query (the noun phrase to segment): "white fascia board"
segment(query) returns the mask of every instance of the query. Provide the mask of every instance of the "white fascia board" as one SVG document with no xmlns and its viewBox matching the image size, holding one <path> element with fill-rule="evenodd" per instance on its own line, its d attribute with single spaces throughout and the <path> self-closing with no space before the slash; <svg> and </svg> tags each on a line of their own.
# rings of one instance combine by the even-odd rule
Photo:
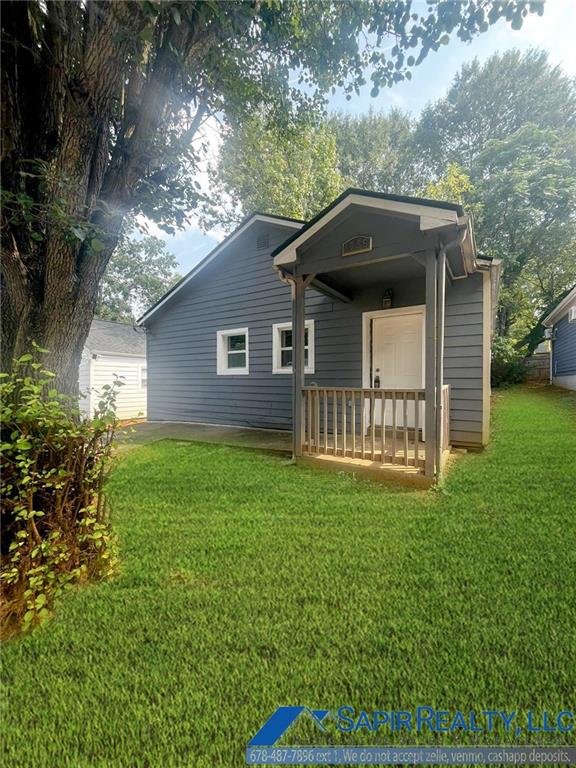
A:
<svg viewBox="0 0 576 768">
<path fill-rule="evenodd" d="M 550 327 L 566 313 L 569 309 L 572 303 L 576 303 L 576 285 L 550 314 L 545 317 L 542 323 L 545 327 Z"/>
<path fill-rule="evenodd" d="M 287 219 L 280 218 L 258 214 L 252 217 L 240 228 L 234 233 L 226 238 L 219 244 L 194 268 L 187 275 L 178 286 L 177 288 L 170 292 L 155 306 L 136 321 L 136 325 L 141 326 L 166 303 L 172 299 L 183 288 L 193 279 L 211 262 L 224 250 L 251 227 L 254 223 L 259 222 L 274 224 L 299 229 L 303 226 L 303 223 L 294 222 Z"/>
<path fill-rule="evenodd" d="M 287 264 L 295 263 L 297 259 L 296 249 L 351 205 L 356 205 L 374 209 L 384 212 L 399 213 L 416 217 L 426 221 L 427 225 L 424 229 L 440 227 L 458 222 L 458 215 L 456 211 L 416 204 L 368 197 L 363 195 L 351 194 L 343 199 L 340 203 L 329 211 L 311 227 L 294 240 L 284 249 L 278 253 L 274 260 L 274 266 L 281 266 Z"/>
<path fill-rule="evenodd" d="M 146 353 L 138 353 L 116 352 L 108 350 L 100 350 L 94 349 L 90 350 L 91 354 L 96 354 L 101 356 L 120 357 L 135 358 L 146 359 Z"/>
<path fill-rule="evenodd" d="M 441 228 L 458 223 L 457 213 L 454 211 L 444 210 L 441 212 L 449 215 L 442 217 L 427 214 L 423 215 L 420 215 L 420 231 L 426 231 Z"/>
<path fill-rule="evenodd" d="M 297 255 L 296 248 L 289 247 L 284 251 L 283 251 L 275 257 L 273 263 L 275 267 L 287 264 L 291 264 L 295 263 L 297 259 Z"/>
</svg>

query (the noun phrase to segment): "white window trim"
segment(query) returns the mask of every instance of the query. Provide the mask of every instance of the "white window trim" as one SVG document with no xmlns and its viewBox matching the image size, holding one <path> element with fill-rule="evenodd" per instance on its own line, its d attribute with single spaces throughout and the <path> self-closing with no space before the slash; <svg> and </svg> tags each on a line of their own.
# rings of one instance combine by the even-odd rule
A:
<svg viewBox="0 0 576 768">
<path fill-rule="evenodd" d="M 217 375 L 249 375 L 249 329 L 247 328 L 222 329 L 217 331 Z M 228 351 L 226 341 L 228 337 L 234 335 L 245 335 L 246 341 L 246 347 L 245 351 L 246 357 L 246 366 L 241 368 L 228 368 Z"/>
<path fill-rule="evenodd" d="M 293 374 L 293 366 L 282 367 L 281 362 L 281 331 L 292 330 L 292 322 L 286 323 L 281 323 L 273 324 L 272 329 L 272 347 L 273 351 L 272 360 L 272 370 L 273 374 Z M 305 368 L 305 374 L 315 374 L 315 340 L 314 319 L 305 320 L 305 326 L 308 330 L 308 364 Z"/>
<path fill-rule="evenodd" d="M 138 364 L 138 389 L 141 393 L 147 391 L 147 386 L 145 387 L 142 386 L 142 371 L 145 370 L 146 372 L 146 383 L 148 380 L 147 364 Z"/>
</svg>

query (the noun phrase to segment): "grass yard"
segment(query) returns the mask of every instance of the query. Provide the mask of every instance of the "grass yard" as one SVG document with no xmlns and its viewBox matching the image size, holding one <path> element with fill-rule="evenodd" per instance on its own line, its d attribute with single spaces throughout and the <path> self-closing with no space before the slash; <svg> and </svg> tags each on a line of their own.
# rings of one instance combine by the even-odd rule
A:
<svg viewBox="0 0 576 768">
<path fill-rule="evenodd" d="M 167 441 L 130 449 L 120 460 L 109 485 L 122 555 L 122 572 L 115 581 L 72 592 L 60 604 L 55 618 L 26 639 L 12 642 L 3 649 L 3 768 L 104 768 L 241 766 L 247 741 L 279 704 L 302 704 L 331 709 L 347 703 L 359 709 L 413 709 L 420 704 L 465 711 L 489 708 L 556 712 L 576 705 L 576 400 L 569 393 L 525 389 L 497 395 L 491 447 L 483 453 L 458 460 L 442 492 L 402 490 L 292 466 L 285 459 L 234 448 Z M 518 743 L 569 743 L 574 734 L 524 737 Z M 493 737 L 498 744 L 514 741 L 501 733 Z"/>
</svg>

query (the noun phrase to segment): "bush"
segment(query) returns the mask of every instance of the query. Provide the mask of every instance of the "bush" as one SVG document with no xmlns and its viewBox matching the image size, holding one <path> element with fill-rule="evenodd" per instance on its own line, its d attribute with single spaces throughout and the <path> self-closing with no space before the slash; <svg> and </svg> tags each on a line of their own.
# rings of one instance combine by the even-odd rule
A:
<svg viewBox="0 0 576 768">
<path fill-rule="evenodd" d="M 50 615 L 55 598 L 70 585 L 108 576 L 115 566 L 113 538 L 109 523 L 103 488 L 111 453 L 111 445 L 116 425 L 114 410 L 117 384 L 106 389 L 93 421 L 81 421 L 77 406 L 51 386 L 53 375 L 29 354 L 16 361 L 12 375 L 2 374 L 0 381 L 0 456 L 2 463 L 2 563 L 0 569 L 0 629 L 3 637 L 29 629 Z"/>
<path fill-rule="evenodd" d="M 494 388 L 510 386 L 514 384 L 522 383 L 526 377 L 526 371 L 524 361 L 524 355 L 516 349 L 513 341 L 504 337 L 495 337 L 493 341 L 492 348 L 491 383 Z"/>
</svg>

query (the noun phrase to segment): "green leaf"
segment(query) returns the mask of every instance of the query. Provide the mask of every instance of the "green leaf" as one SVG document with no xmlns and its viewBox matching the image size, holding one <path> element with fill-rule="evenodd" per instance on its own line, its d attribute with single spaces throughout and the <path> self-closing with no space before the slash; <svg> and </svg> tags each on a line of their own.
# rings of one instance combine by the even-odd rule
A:
<svg viewBox="0 0 576 768">
<path fill-rule="evenodd" d="M 105 249 L 105 245 L 101 240 L 97 238 L 93 238 L 91 241 L 90 247 L 93 252 L 98 253 Z"/>
<path fill-rule="evenodd" d="M 145 42 L 152 43 L 154 35 L 153 27 L 149 26 L 143 29 L 140 33 L 140 38 Z"/>
<path fill-rule="evenodd" d="M 87 230 L 83 228 L 72 226 L 71 229 L 73 233 L 81 242 L 85 240 L 87 234 Z"/>
</svg>

